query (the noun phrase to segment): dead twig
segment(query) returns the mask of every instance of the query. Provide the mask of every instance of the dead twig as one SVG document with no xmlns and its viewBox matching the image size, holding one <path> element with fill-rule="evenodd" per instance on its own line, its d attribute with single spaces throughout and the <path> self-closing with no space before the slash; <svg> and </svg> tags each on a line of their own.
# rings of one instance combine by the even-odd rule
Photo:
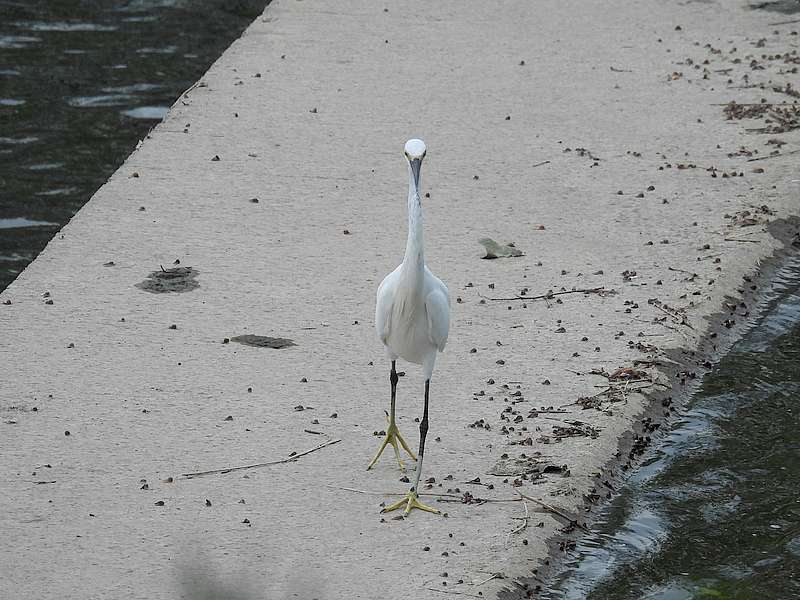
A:
<svg viewBox="0 0 800 600">
<path fill-rule="evenodd" d="M 602 395 L 609 394 L 618 391 L 624 388 L 627 389 L 629 383 L 646 383 L 648 384 L 640 387 L 630 388 L 632 392 L 642 389 L 647 389 L 655 385 L 664 385 L 657 382 L 652 381 L 648 379 L 640 379 L 642 380 L 622 381 L 614 383 L 607 387 L 600 385 L 593 386 L 596 388 L 604 388 L 603 390 L 594 396 L 588 397 L 591 398 Z"/>
<path fill-rule="evenodd" d="M 173 108 L 181 99 L 189 99 L 189 93 L 196 88 L 208 87 L 208 84 L 204 81 L 198 80 L 183 92 L 173 104 Z M 183 101 L 183 105 L 187 105 L 189 104 Z"/>
<path fill-rule="evenodd" d="M 656 319 L 655 323 L 680 334 L 686 339 L 688 340 L 690 339 L 686 332 L 682 330 L 672 326 L 663 321 L 657 320 Z"/>
<path fill-rule="evenodd" d="M 337 486 L 326 484 L 326 487 L 333 489 L 341 490 L 356 493 L 370 495 L 382 495 L 380 496 L 389 495 L 403 495 L 399 493 L 393 494 L 385 494 L 381 492 L 376 492 L 356 489 L 347 487 Z"/>
<path fill-rule="evenodd" d="M 385 496 L 402 496 L 406 493 L 396 492 L 382 492 L 362 490 L 347 487 L 337 486 L 326 484 L 326 487 L 339 490 L 368 495 Z M 449 497 L 462 499 L 462 495 L 444 493 L 440 494 L 428 493 L 419 493 L 418 496 L 441 497 Z"/>
<path fill-rule="evenodd" d="M 471 496 L 469 496 L 467 501 L 463 495 L 454 497 L 458 499 L 442 499 L 441 502 L 450 503 L 454 503 L 471 504 L 477 506 L 488 503 L 516 502 L 521 500 L 517 498 L 497 499 L 482 498 Z M 449 497 L 454 495 L 449 494 L 426 494 L 422 493 L 418 496 Z"/>
<path fill-rule="evenodd" d="M 776 26 L 790 24 L 796 23 L 800 23 L 800 19 L 796 19 L 792 20 L 778 22 L 770 23 L 769 22 L 768 26 Z"/>
<path fill-rule="evenodd" d="M 461 592 L 454 590 L 446 590 L 435 588 L 427 588 L 428 590 L 437 592 L 445 594 L 462 595 L 470 597 L 479 598 L 483 598 L 483 596 L 476 595 L 474 594 L 470 594 L 466 592 Z"/>
<path fill-rule="evenodd" d="M 746 239 L 735 238 L 731 238 L 725 237 L 724 241 L 736 242 L 753 243 L 760 243 L 760 241 L 758 240 Z"/>
<path fill-rule="evenodd" d="M 677 325 L 678 324 L 684 325 L 693 330 L 693 327 L 686 319 L 685 315 L 679 315 L 655 303 L 651 305 L 663 312 L 671 317 Z"/>
<path fill-rule="evenodd" d="M 505 577 L 503 573 L 497 572 L 495 573 L 494 573 L 489 577 L 477 583 L 473 583 L 472 585 L 476 587 L 477 587 L 486 583 L 494 579 L 504 579 Z"/>
<path fill-rule="evenodd" d="M 575 519 L 574 519 L 561 510 L 546 503 L 538 499 L 528 496 L 517 490 L 514 491 L 524 499 L 533 502 L 548 511 L 567 521 L 570 524 L 586 532 L 590 532 L 589 528 L 581 524 Z"/>
<path fill-rule="evenodd" d="M 532 296 L 519 296 L 504 298 L 493 298 L 480 295 L 483 298 L 494 301 L 532 300 L 545 299 L 550 299 L 556 296 L 569 294 L 580 293 L 590 294 L 593 293 L 601 294 L 606 293 L 611 293 L 611 290 L 606 290 L 602 285 L 601 287 L 593 288 L 569 290 L 554 292 L 550 291 L 544 294 Z"/>
<path fill-rule="evenodd" d="M 361 490 L 353 488 L 332 485 L 326 484 L 326 487 L 356 493 L 368 495 L 389 496 L 404 496 L 405 492 L 380 492 Z M 474 498 L 474 504 L 512 502 L 516 502 L 522 500 L 519 498 L 498 498 L 496 499 Z M 463 495 L 447 493 L 426 493 L 422 492 L 417 495 L 422 496 L 441 498 L 454 498 L 463 503 L 464 499 Z M 443 500 L 443 502 L 455 502 L 456 500 Z"/>
<path fill-rule="evenodd" d="M 611 384 L 617 387 L 627 387 L 631 384 L 636 383 L 646 383 L 651 384 L 654 382 L 650 379 L 647 378 L 643 379 L 618 380 L 617 380 L 616 384 Z"/>
<path fill-rule="evenodd" d="M 771 154 L 767 156 L 764 156 L 756 158 L 750 158 L 745 162 L 752 162 L 787 156 L 795 154 L 800 153 L 800 150 L 794 150 L 792 151 L 783 153 Z"/>
<path fill-rule="evenodd" d="M 519 526 L 512 530 L 506 537 L 505 546 L 508 547 L 508 543 L 512 535 L 519 533 L 525 530 L 528 526 L 530 517 L 529 514 L 527 502 L 523 501 L 525 515 L 522 517 L 516 517 L 514 518 L 519 519 L 523 522 Z"/>
<path fill-rule="evenodd" d="M 183 473 L 182 476 L 188 479 L 196 477 L 214 474 L 225 474 L 236 471 L 263 467 L 286 463 L 293 462 L 302 457 L 330 445 L 338 443 L 342 439 L 331 439 L 313 448 L 293 455 L 285 459 L 240 466 L 231 467 L 197 472 Z"/>
<path fill-rule="evenodd" d="M 736 106 L 749 106 L 770 107 L 793 106 L 797 104 L 788 102 L 782 103 L 738 103 L 737 101 Z M 729 106 L 731 103 L 713 103 L 709 106 Z M 743 89 L 753 88 L 759 86 L 739 86 L 735 88 L 727 88 L 730 89 L 738 89 L 745 88 Z"/>
<path fill-rule="evenodd" d="M 540 162 L 533 165 L 532 168 L 534 168 L 548 164 L 552 161 L 549 160 L 545 160 L 545 161 Z"/>
</svg>

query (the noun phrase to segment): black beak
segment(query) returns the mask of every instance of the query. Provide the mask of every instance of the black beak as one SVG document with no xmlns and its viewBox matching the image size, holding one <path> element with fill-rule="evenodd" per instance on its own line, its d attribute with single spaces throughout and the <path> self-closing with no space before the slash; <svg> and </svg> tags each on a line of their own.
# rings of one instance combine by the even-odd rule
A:
<svg viewBox="0 0 800 600">
<path fill-rule="evenodd" d="M 415 158 L 410 161 L 410 163 L 412 174 L 414 181 L 415 187 L 419 192 L 419 185 L 421 164 L 422 160 L 419 158 Z"/>
</svg>

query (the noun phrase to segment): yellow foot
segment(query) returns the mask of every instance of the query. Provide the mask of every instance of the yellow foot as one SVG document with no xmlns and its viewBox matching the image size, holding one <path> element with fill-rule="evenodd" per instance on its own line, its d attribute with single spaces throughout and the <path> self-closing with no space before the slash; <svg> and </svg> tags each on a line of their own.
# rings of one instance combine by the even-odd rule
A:
<svg viewBox="0 0 800 600">
<path fill-rule="evenodd" d="M 405 507 L 404 511 L 404 515 L 407 516 L 413 508 L 436 514 L 440 514 L 439 510 L 424 504 L 419 501 L 417 491 L 412 490 L 407 493 L 405 498 L 382 509 L 380 513 L 384 513 L 392 511 Z"/>
<path fill-rule="evenodd" d="M 410 455 L 413 460 L 417 460 L 415 455 L 399 432 L 395 423 L 390 422 L 384 439 L 377 453 L 367 467 L 367 470 L 371 469 L 378 460 L 385 448 L 389 443 L 393 447 L 396 459 L 401 470 L 405 472 L 405 466 L 400 457 L 399 445 Z"/>
</svg>

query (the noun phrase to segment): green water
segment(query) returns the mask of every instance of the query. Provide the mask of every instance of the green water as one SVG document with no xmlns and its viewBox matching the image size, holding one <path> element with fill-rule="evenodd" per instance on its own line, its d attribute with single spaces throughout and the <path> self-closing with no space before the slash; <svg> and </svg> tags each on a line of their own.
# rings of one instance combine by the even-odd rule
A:
<svg viewBox="0 0 800 600">
<path fill-rule="evenodd" d="M 185 89 L 195 82 L 252 20 L 262 12 L 268 0 L 0 0 L 0 292 L 12 281 L 115 170 Z"/>
<path fill-rule="evenodd" d="M 631 600 L 693 600 L 698 599 L 763 600 L 800 598 L 800 258 L 794 258 L 780 271 L 767 300 L 765 315 L 705 379 L 699 393 L 662 443 L 650 453 L 616 497 L 602 513 L 593 535 L 580 545 L 548 599 Z"/>
</svg>

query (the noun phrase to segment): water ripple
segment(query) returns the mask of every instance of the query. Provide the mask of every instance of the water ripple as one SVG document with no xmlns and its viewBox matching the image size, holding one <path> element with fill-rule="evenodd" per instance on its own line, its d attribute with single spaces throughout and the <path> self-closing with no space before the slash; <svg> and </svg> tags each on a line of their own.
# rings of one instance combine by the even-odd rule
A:
<svg viewBox="0 0 800 600">
<path fill-rule="evenodd" d="M 767 311 L 704 380 L 691 405 L 620 490 L 616 498 L 601 511 L 593 536 L 580 542 L 575 554 L 544 599 L 552 600 L 633 600 L 690 600 L 702 598 L 800 598 L 800 582 L 793 578 L 800 553 L 800 510 L 797 492 L 797 457 L 800 446 L 800 369 L 800 255 L 787 259 L 760 307 Z"/>
<path fill-rule="evenodd" d="M 41 38 L 30 36 L 0 36 L 0 49 L 21 49 L 26 48 L 31 44 L 41 42 Z"/>
<path fill-rule="evenodd" d="M 39 137 L 29 136 L 17 138 L 5 137 L 0 137 L 0 144 L 17 145 L 27 144 L 35 142 L 39 140 Z"/>
<path fill-rule="evenodd" d="M 83 22 L 54 22 L 32 21 L 20 21 L 13 24 L 19 27 L 30 31 L 45 32 L 111 32 L 119 29 L 115 26 Z"/>
<path fill-rule="evenodd" d="M 122 114 L 131 118 L 138 119 L 163 120 L 169 110 L 169 107 L 161 106 L 144 106 L 124 111 L 122 111 Z"/>
<path fill-rule="evenodd" d="M 70 106 L 80 108 L 104 107 L 113 106 L 119 106 L 128 104 L 131 100 L 132 96 L 128 94 L 106 94 L 108 95 L 86 96 L 81 96 L 68 98 L 67 102 Z"/>
<path fill-rule="evenodd" d="M 17 218 L 10 218 L 0 219 L 0 229 L 9 229 L 35 227 L 56 227 L 61 226 L 57 223 L 45 221 L 34 220 L 22 217 Z"/>
</svg>

